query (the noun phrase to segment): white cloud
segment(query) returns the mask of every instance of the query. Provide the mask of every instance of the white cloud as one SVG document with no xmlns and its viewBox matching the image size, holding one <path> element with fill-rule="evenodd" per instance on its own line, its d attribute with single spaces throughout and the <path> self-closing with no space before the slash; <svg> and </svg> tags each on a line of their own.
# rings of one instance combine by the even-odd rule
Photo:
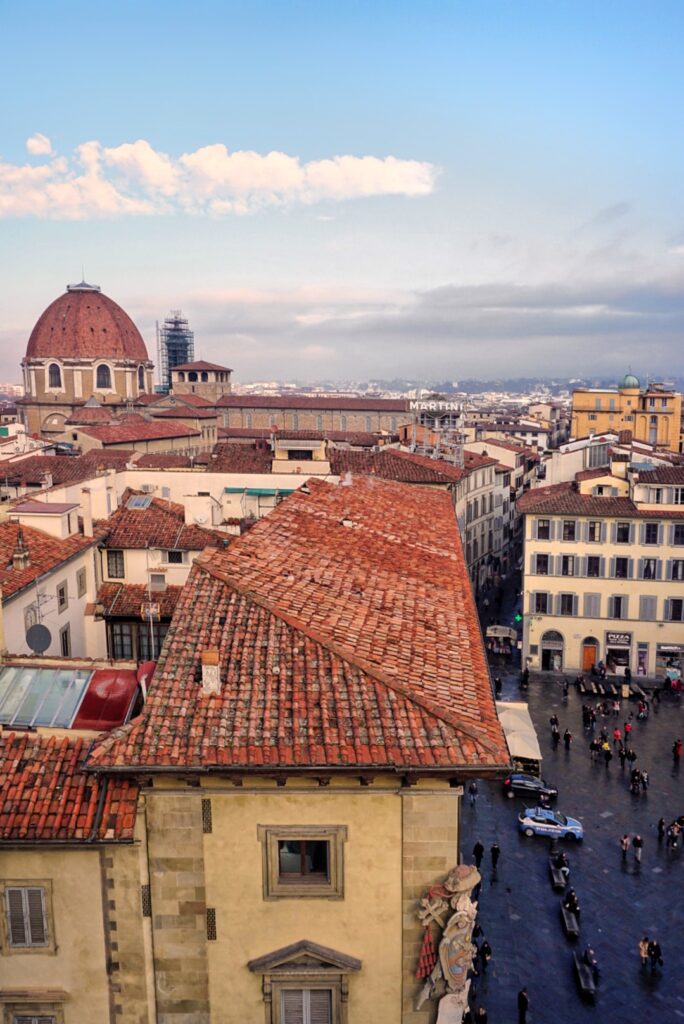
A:
<svg viewBox="0 0 684 1024">
<path fill-rule="evenodd" d="M 36 156 L 50 156 L 53 152 L 50 139 L 42 133 L 36 133 L 26 140 L 26 147 L 28 154 Z"/>
<path fill-rule="evenodd" d="M 176 158 L 155 149 L 144 139 L 107 148 L 97 141 L 88 141 L 77 147 L 70 159 L 54 154 L 49 139 L 38 132 L 27 141 L 28 153 L 52 158 L 39 166 L 14 164 L 0 161 L 0 216 L 39 216 L 64 219 L 141 214 L 187 213 L 216 215 L 247 214 L 263 208 L 328 201 L 340 201 L 386 195 L 423 196 L 433 191 L 438 169 L 426 162 L 388 157 L 346 155 L 306 162 L 282 152 L 229 151 L 223 143 L 205 146 Z"/>
</svg>

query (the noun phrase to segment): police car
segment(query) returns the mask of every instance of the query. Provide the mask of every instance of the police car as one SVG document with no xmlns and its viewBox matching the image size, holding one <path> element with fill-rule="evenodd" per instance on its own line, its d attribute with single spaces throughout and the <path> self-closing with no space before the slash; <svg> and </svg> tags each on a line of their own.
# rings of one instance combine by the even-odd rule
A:
<svg viewBox="0 0 684 1024">
<path fill-rule="evenodd" d="M 534 808 L 527 808 L 518 814 L 519 829 L 527 836 L 539 835 L 578 840 L 583 840 L 583 825 L 575 819 L 566 816 L 557 811 L 548 808 L 536 807 Z"/>
</svg>

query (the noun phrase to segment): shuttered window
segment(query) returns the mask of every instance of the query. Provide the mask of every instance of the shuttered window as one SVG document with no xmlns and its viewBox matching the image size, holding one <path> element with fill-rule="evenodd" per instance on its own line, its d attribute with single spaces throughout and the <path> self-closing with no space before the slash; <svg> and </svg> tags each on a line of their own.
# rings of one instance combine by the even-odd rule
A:
<svg viewBox="0 0 684 1024">
<path fill-rule="evenodd" d="M 281 1024 L 332 1024 L 332 991 L 327 989 L 286 989 L 281 992 Z"/>
<path fill-rule="evenodd" d="M 45 890 L 41 887 L 6 887 L 5 896 L 9 943 L 11 947 L 19 948 L 48 946 L 49 942 L 45 900 Z"/>
<path fill-rule="evenodd" d="M 56 1024 L 56 1017 L 49 1015 L 31 1015 L 19 1014 L 12 1017 L 13 1024 Z"/>
<path fill-rule="evenodd" d="M 640 595 L 639 602 L 639 618 L 643 621 L 653 621 L 656 619 L 657 603 L 657 598 L 654 596 Z"/>
</svg>

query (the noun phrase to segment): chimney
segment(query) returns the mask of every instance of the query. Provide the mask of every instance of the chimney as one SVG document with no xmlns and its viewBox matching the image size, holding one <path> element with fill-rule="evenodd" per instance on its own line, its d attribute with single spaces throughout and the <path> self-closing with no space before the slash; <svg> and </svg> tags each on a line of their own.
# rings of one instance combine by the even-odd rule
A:
<svg viewBox="0 0 684 1024">
<path fill-rule="evenodd" d="M 202 682 L 201 692 L 203 696 L 206 696 L 220 693 L 219 652 L 217 648 L 208 648 L 201 652 Z"/>
<path fill-rule="evenodd" d="M 93 531 L 92 501 L 90 488 L 81 488 L 82 499 L 81 504 L 83 527 L 83 533 L 85 537 L 93 537 Z"/>
<path fill-rule="evenodd" d="M 19 527 L 17 534 L 14 552 L 12 557 L 14 570 L 25 570 L 30 564 L 30 554 L 24 540 L 23 529 Z"/>
</svg>

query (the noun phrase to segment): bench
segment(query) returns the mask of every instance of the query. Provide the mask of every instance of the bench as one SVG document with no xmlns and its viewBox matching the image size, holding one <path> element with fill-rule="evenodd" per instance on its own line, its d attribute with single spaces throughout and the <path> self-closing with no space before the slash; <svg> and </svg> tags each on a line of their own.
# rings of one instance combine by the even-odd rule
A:
<svg viewBox="0 0 684 1024">
<path fill-rule="evenodd" d="M 635 683 L 630 683 L 630 694 L 640 700 L 645 700 L 647 696 L 643 689 L 639 685 Z"/>
<path fill-rule="evenodd" d="M 561 910 L 561 915 L 564 932 L 569 939 L 577 939 L 579 935 L 579 924 L 575 914 L 565 908 L 561 902 L 560 908 Z"/>
<path fill-rule="evenodd" d="M 593 1003 L 596 997 L 596 986 L 593 969 L 586 964 L 577 952 L 573 952 L 573 958 L 574 974 L 582 997 Z"/>
<path fill-rule="evenodd" d="M 567 884 L 567 880 L 565 875 L 561 869 L 555 866 L 553 857 L 549 857 L 549 870 L 553 889 L 557 891 L 564 891 Z"/>
</svg>

